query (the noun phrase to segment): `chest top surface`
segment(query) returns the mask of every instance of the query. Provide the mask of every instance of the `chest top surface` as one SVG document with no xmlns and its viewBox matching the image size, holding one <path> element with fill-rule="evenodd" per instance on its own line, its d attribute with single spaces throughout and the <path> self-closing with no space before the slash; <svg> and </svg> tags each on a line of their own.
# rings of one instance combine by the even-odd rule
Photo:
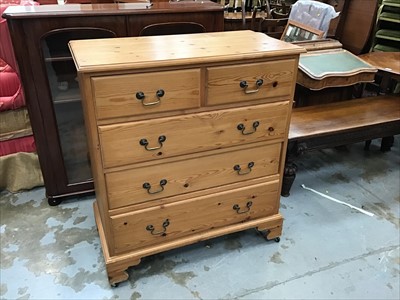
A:
<svg viewBox="0 0 400 300">
<path fill-rule="evenodd" d="M 26 19 L 49 18 L 80 16 L 127 15 L 165 14 L 176 13 L 213 11 L 223 13 L 223 6 L 214 2 L 206 0 L 201 1 L 153 2 L 145 0 L 133 0 L 128 3 L 104 3 L 82 4 L 77 4 L 59 5 L 55 4 L 32 6 L 9 6 L 4 13 L 3 17 L 7 19 Z"/>
<path fill-rule="evenodd" d="M 305 51 L 300 47 L 269 37 L 264 34 L 247 30 L 239 31 L 157 36 L 99 39 L 70 41 L 69 46 L 73 56 L 78 72 L 85 73 L 113 70 L 129 70 L 146 67 L 153 68 L 190 65 L 196 63 L 211 63 L 258 59 L 280 56 L 296 55 Z"/>
</svg>

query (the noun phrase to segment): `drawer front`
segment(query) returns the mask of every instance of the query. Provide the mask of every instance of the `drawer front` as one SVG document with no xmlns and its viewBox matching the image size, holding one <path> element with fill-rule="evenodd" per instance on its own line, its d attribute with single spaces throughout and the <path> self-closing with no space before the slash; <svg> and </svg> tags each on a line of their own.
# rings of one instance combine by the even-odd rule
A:
<svg viewBox="0 0 400 300">
<path fill-rule="evenodd" d="M 96 111 L 98 119 L 144 114 L 192 108 L 196 108 L 200 106 L 200 69 L 186 70 L 126 75 L 99 77 L 92 78 L 92 83 L 96 106 Z"/>
<path fill-rule="evenodd" d="M 220 228 L 228 225 L 256 219 L 262 217 L 272 216 L 278 212 L 279 205 L 278 180 L 267 183 L 205 196 L 196 198 L 186 201 L 168 204 L 125 214 L 111 217 L 112 228 L 114 240 L 114 250 L 116 254 L 131 250 L 138 249 L 149 246 L 171 241 L 178 238 L 191 235 L 209 230 L 215 228 Z"/>
<path fill-rule="evenodd" d="M 223 153 L 162 164 L 154 165 L 122 171 L 107 173 L 106 178 L 107 189 L 110 209 L 149 201 L 227 184 L 277 174 L 279 169 L 279 161 L 281 153 L 281 143 L 269 145 L 260 145 L 256 146 L 252 145 L 247 148 L 242 148 Z"/>
<path fill-rule="evenodd" d="M 99 126 L 99 130 L 104 166 L 105 168 L 152 160 L 215 149 L 272 139 L 285 138 L 289 106 L 289 102 L 279 102 L 270 104 L 250 107 L 216 111 L 197 114 L 190 114 L 182 116 L 111 125 Z"/>
<path fill-rule="evenodd" d="M 207 68 L 207 75 L 208 80 L 207 85 L 207 105 L 215 105 L 227 103 L 234 103 L 246 101 L 259 100 L 263 99 L 267 102 L 277 101 L 273 98 L 289 97 L 292 91 L 293 85 L 296 82 L 295 73 L 297 67 L 295 59 L 286 60 L 253 64 Z"/>
</svg>

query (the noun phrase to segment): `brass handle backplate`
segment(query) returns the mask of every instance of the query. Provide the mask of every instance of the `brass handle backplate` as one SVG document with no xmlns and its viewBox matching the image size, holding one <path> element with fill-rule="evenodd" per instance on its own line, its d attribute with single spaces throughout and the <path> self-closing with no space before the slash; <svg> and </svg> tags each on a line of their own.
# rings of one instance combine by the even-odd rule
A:
<svg viewBox="0 0 400 300">
<path fill-rule="evenodd" d="M 253 203 L 251 202 L 253 201 L 249 201 L 248 203 L 247 201 L 246 207 L 247 209 L 241 211 L 240 209 L 241 209 L 239 205 L 237 204 L 236 204 L 232 207 L 237 213 L 238 214 L 242 214 L 247 212 L 251 210 L 250 209 Z"/>
<path fill-rule="evenodd" d="M 151 184 L 147 182 L 143 183 L 142 187 L 147 190 L 148 194 L 156 194 L 162 192 L 164 190 L 164 186 L 167 184 L 167 180 L 166 179 L 162 179 L 159 184 L 160 186 L 160 188 L 156 190 L 152 190 L 152 188 Z"/>
<path fill-rule="evenodd" d="M 163 222 L 162 227 L 163 229 L 160 231 L 155 231 L 155 229 L 153 225 L 150 225 L 152 224 L 146 226 L 146 229 L 148 232 L 149 230 L 152 235 L 157 235 L 166 236 L 166 232 L 167 228 L 170 224 L 169 219 L 167 219 Z"/>
<path fill-rule="evenodd" d="M 162 135 L 158 137 L 158 142 L 159 146 L 153 147 L 149 147 L 149 143 L 147 139 L 144 138 L 139 141 L 139 143 L 142 147 L 143 145 L 147 151 L 150 151 L 157 150 L 163 147 L 163 144 L 166 140 L 166 136 Z"/>
<path fill-rule="evenodd" d="M 244 135 L 248 135 L 256 132 L 257 128 L 260 124 L 260 122 L 259 121 L 255 121 L 254 123 L 253 121 L 252 128 L 254 128 L 250 131 L 245 132 L 246 128 L 244 124 L 242 123 L 241 123 L 237 125 L 237 129 Z"/>
<path fill-rule="evenodd" d="M 248 85 L 247 81 L 244 80 L 240 82 L 240 86 L 243 90 L 245 94 L 250 94 L 258 92 L 260 87 L 263 85 L 263 79 L 257 79 L 255 83 L 256 89 L 250 90 L 248 89 L 249 85 Z"/>
<path fill-rule="evenodd" d="M 255 164 L 253 163 L 255 162 L 249 162 L 247 165 L 247 170 L 243 171 L 240 166 L 241 165 L 236 165 L 232 168 L 239 174 L 237 175 L 244 175 L 250 173 Z"/>
<path fill-rule="evenodd" d="M 145 102 L 145 100 L 146 96 L 145 96 L 144 92 L 140 91 L 136 93 L 136 98 L 141 102 L 143 106 L 151 106 L 159 104 L 161 102 L 161 98 L 165 95 L 165 91 L 162 89 L 160 89 L 156 91 L 156 93 L 157 101 L 149 102 Z"/>
</svg>

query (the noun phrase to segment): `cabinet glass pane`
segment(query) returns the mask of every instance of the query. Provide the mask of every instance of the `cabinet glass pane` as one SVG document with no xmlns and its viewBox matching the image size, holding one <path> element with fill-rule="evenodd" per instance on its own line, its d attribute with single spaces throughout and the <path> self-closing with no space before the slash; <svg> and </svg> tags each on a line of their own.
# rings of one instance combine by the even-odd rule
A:
<svg viewBox="0 0 400 300">
<path fill-rule="evenodd" d="M 68 48 L 68 42 L 71 40 L 116 37 L 114 33 L 110 31 L 102 29 L 93 29 L 78 28 L 74 29 L 66 29 L 47 35 L 42 41 L 42 49 L 45 62 L 48 82 L 53 103 L 55 117 L 57 125 L 59 142 L 61 150 L 63 162 L 68 184 L 72 184 L 89 181 L 92 177 L 90 167 L 89 157 L 86 139 L 86 134 L 80 96 L 79 88 L 75 66 Z"/>
<path fill-rule="evenodd" d="M 80 101 L 73 101 L 69 102 L 64 102 L 54 103 L 54 110 L 57 117 L 57 123 L 64 162 L 65 169 L 69 183 L 74 183 L 86 181 L 92 178 L 89 161 L 89 158 L 83 114 Z"/>
</svg>

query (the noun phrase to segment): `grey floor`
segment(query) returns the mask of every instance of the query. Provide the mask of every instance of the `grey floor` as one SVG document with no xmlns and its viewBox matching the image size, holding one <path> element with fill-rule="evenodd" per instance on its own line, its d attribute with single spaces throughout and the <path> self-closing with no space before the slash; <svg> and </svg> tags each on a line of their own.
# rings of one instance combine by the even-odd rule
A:
<svg viewBox="0 0 400 300">
<path fill-rule="evenodd" d="M 100 245 L 92 210 L 93 196 L 67 201 L 56 207 L 48 207 L 43 188 L 17 194 L 1 193 L 1 274 L 0 299 L 400 299 L 399 280 L 400 154 L 400 138 L 396 138 L 395 146 L 390 153 L 380 153 L 378 141 L 374 141 L 369 152 L 363 152 L 363 144 L 354 144 L 342 150 L 332 149 L 305 154 L 299 161 L 299 171 L 290 197 L 281 199 L 281 212 L 285 218 L 283 232 L 280 243 L 266 241 L 253 229 L 166 252 L 143 259 L 140 265 L 129 269 L 130 279 L 115 288 L 109 287 Z M 344 205 L 336 203 L 302 188 L 301 184 L 371 212 L 374 216 L 368 216 Z"/>
</svg>

